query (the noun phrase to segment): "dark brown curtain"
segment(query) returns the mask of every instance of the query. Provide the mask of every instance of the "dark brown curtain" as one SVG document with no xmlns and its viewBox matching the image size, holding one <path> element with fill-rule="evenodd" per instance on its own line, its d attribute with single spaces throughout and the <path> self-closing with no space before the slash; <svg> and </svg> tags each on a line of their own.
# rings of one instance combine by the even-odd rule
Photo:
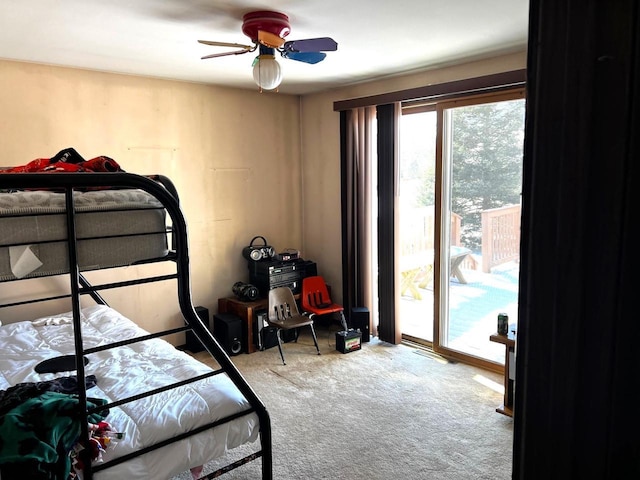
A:
<svg viewBox="0 0 640 480">
<path fill-rule="evenodd" d="M 376 336 L 377 324 L 377 304 L 374 300 L 377 296 L 373 274 L 375 263 L 372 257 L 374 237 L 371 200 L 375 181 L 375 107 L 364 107 L 340 112 L 341 132 L 341 166 L 342 218 L 343 280 L 343 305 L 347 313 L 354 307 L 366 307 L 370 310 L 371 332 Z"/>
<path fill-rule="evenodd" d="M 640 325 L 636 297 L 637 254 L 633 249 L 632 231 L 638 219 L 635 183 L 638 179 L 640 116 L 640 3 L 630 0 L 592 0 L 581 2 L 531 0 L 527 84 L 520 289 L 514 420 L 513 479 L 640 479 L 640 426 L 638 382 Z"/>
<path fill-rule="evenodd" d="M 398 274 L 396 267 L 396 254 L 397 250 L 395 238 L 396 232 L 397 183 L 397 164 L 398 134 L 400 106 L 395 104 L 378 105 L 377 109 L 378 191 L 378 262 L 379 304 L 379 338 L 384 341 L 395 344 L 400 343 L 402 339 L 397 310 L 399 303 Z"/>
<path fill-rule="evenodd" d="M 372 330 L 383 342 L 400 343 L 401 333 L 396 321 L 396 288 L 394 225 L 395 221 L 394 210 L 396 194 L 396 160 L 398 115 L 400 111 L 399 103 L 373 107 L 363 107 L 341 112 L 341 142 L 343 256 L 343 302 L 346 309 L 362 305 L 369 309 L 373 321 Z"/>
</svg>

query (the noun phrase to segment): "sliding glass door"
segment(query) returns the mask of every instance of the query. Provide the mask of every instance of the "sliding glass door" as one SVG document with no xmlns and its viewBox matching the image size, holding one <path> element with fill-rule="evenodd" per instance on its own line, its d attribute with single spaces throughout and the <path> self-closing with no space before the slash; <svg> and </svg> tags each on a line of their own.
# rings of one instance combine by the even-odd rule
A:
<svg viewBox="0 0 640 480">
<path fill-rule="evenodd" d="M 519 93 L 449 102 L 439 106 L 442 122 L 442 204 L 443 224 L 450 227 L 450 232 L 441 232 L 440 284 L 442 293 L 439 308 L 439 347 L 446 350 L 495 362 L 504 362 L 504 346 L 489 341 L 489 336 L 496 331 L 498 313 L 506 313 L 515 329 L 517 321 L 521 194 L 525 101 Z"/>
<path fill-rule="evenodd" d="M 433 278 L 435 207 L 435 184 L 437 113 L 435 106 L 424 106 L 400 117 L 399 177 L 399 223 L 400 255 L 400 310 L 402 334 L 406 338 L 414 341 L 431 343 L 433 339 L 434 313 Z"/>
<path fill-rule="evenodd" d="M 490 334 L 495 333 L 498 313 L 506 313 L 514 327 L 517 322 L 521 175 L 524 131 L 524 91 L 452 101 L 404 110 L 400 127 L 400 221 L 399 234 L 401 249 L 401 322 L 403 337 L 432 345 L 435 351 L 481 364 L 504 363 L 504 346 L 489 341 Z"/>
</svg>

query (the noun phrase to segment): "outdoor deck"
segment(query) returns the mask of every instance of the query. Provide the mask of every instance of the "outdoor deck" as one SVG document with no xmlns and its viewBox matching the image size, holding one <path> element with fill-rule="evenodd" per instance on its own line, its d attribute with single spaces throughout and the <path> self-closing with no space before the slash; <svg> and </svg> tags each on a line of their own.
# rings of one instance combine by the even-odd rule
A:
<svg viewBox="0 0 640 480">
<path fill-rule="evenodd" d="M 462 284 L 453 276 L 450 283 L 450 302 L 449 347 L 489 360 L 504 363 L 504 346 L 489 341 L 489 336 L 497 331 L 497 313 L 504 312 L 508 314 L 510 324 L 517 324 L 518 288 L 519 263 L 512 261 L 492 268 L 490 273 L 485 273 L 481 270 L 462 269 L 467 284 Z M 411 336 L 431 340 L 433 329 L 433 289 L 431 283 L 424 288 L 420 288 L 420 300 L 408 294 L 401 296 L 401 312 L 402 332 Z"/>
<path fill-rule="evenodd" d="M 497 313 L 508 313 L 510 324 L 517 324 L 520 224 L 521 205 L 507 205 L 483 211 L 481 223 L 481 250 L 473 254 L 464 244 L 462 236 L 462 217 L 452 212 L 450 228 L 450 267 L 452 275 L 450 282 L 448 347 L 489 360 L 504 363 L 504 347 L 489 340 L 490 335 L 497 331 Z M 401 270 L 401 330 L 403 334 L 431 341 L 433 334 L 433 272 L 434 206 L 414 208 L 402 217 L 400 266 Z"/>
</svg>

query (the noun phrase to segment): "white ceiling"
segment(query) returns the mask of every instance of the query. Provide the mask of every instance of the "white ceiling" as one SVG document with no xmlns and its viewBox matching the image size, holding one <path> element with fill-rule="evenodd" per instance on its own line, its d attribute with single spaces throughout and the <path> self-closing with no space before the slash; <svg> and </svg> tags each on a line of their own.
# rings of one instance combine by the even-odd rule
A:
<svg viewBox="0 0 640 480">
<path fill-rule="evenodd" d="M 241 32 L 242 14 L 257 10 L 275 10 L 288 15 L 292 28 L 287 40 L 329 36 L 338 42 L 338 51 L 328 52 L 325 61 L 312 65 L 279 57 L 284 79 L 279 89 L 280 93 L 303 94 L 367 80 L 525 49 L 528 29 L 528 0 L 271 0 L 267 2 L 250 0 L 3 0 L 0 4 L 0 58 L 113 72 L 256 89 L 252 76 L 251 66 L 255 53 L 200 60 L 203 55 L 225 50 L 197 43 L 198 39 L 251 44 L 250 40 Z"/>
</svg>

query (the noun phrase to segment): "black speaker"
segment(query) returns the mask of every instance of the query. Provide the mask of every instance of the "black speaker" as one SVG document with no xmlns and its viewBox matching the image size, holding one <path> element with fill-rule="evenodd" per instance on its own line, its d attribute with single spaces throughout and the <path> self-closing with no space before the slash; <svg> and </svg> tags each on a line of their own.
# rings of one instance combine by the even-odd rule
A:
<svg viewBox="0 0 640 480">
<path fill-rule="evenodd" d="M 214 314 L 213 321 L 213 334 L 228 355 L 236 355 L 242 352 L 243 348 L 242 341 L 242 319 L 235 315 L 227 313 Z"/>
<path fill-rule="evenodd" d="M 205 349 L 201 343 L 193 332 L 193 331 L 188 330 L 185 332 L 186 338 L 186 349 L 193 353 L 197 353 Z M 203 322 L 207 328 L 211 328 L 209 321 L 209 311 L 207 308 L 200 306 L 196 306 L 195 310 L 198 316 Z"/>
<path fill-rule="evenodd" d="M 370 325 L 369 312 L 368 308 L 364 307 L 353 307 L 351 311 L 350 327 L 355 329 L 359 329 L 362 334 L 361 339 L 362 342 L 370 342 Z"/>
</svg>

